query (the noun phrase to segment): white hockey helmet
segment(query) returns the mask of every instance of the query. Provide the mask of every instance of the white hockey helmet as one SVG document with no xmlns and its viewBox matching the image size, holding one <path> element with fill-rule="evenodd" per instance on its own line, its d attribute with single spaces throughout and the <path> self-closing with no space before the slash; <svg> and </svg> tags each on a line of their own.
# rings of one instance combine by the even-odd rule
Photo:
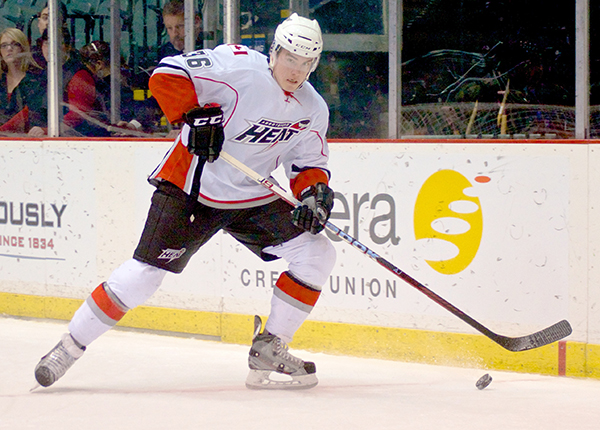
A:
<svg viewBox="0 0 600 430">
<path fill-rule="evenodd" d="M 302 17 L 295 12 L 276 28 L 274 38 L 270 48 L 269 57 L 269 64 L 271 68 L 274 66 L 275 58 L 280 49 L 283 48 L 294 54 L 304 57 L 314 59 L 310 72 L 316 70 L 323 47 L 321 30 L 317 21 Z"/>
</svg>

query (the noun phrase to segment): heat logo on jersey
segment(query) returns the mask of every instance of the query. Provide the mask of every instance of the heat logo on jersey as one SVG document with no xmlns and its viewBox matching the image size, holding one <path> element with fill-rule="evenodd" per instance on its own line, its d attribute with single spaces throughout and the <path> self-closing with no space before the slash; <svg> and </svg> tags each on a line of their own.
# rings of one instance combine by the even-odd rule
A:
<svg viewBox="0 0 600 430">
<path fill-rule="evenodd" d="M 310 119 L 304 119 L 294 122 L 281 122 L 262 118 L 257 121 L 248 121 L 250 126 L 234 138 L 234 141 L 241 143 L 256 144 L 264 144 L 273 145 L 279 143 L 283 143 L 287 142 L 299 133 L 310 127 Z"/>
</svg>

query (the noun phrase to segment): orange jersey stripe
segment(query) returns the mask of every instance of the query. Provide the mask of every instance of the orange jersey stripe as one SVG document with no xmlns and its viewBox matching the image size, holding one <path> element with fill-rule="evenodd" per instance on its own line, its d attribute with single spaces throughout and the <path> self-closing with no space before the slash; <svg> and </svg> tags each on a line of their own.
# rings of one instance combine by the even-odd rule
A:
<svg viewBox="0 0 600 430">
<path fill-rule="evenodd" d="M 174 184 L 183 190 L 185 186 L 188 172 L 193 159 L 194 155 L 189 153 L 186 146 L 185 148 L 180 139 L 159 172 L 155 176 L 163 179 Z"/>
<path fill-rule="evenodd" d="M 118 321 L 123 318 L 126 312 L 123 311 L 107 294 L 102 285 L 100 285 L 92 292 L 91 296 L 94 301 L 100 310 L 113 320 Z"/>
<path fill-rule="evenodd" d="M 170 123 L 174 124 L 182 121 L 182 115 L 191 109 L 199 105 L 194 85 L 190 79 L 182 76 L 163 73 L 154 73 L 149 80 L 149 87 L 152 94 L 156 99 Z"/>
<path fill-rule="evenodd" d="M 295 178 L 290 180 L 290 186 L 292 191 L 295 196 L 299 198 L 299 194 L 306 188 L 316 184 L 320 182 L 328 184 L 328 177 L 327 173 L 320 169 L 316 168 L 310 168 L 312 169 L 305 170 L 299 173 Z"/>
<path fill-rule="evenodd" d="M 285 271 L 280 276 L 275 285 L 283 292 L 289 296 L 307 305 L 311 306 L 315 305 L 320 295 L 320 291 L 315 290 L 300 284 L 292 279 Z"/>
</svg>

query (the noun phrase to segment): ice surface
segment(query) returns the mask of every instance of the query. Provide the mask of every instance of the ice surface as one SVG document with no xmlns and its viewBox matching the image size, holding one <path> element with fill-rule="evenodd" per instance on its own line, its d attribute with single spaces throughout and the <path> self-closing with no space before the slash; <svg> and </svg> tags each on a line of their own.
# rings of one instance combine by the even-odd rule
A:
<svg viewBox="0 0 600 430">
<path fill-rule="evenodd" d="M 39 359 L 57 343 L 68 324 L 0 317 L 0 429 L 70 430 L 203 429 L 285 430 L 336 429 L 445 429 L 503 429 L 600 429 L 600 381 L 521 374 L 479 369 L 455 368 L 291 351 L 302 358 L 316 361 L 320 383 L 316 388 L 305 391 L 254 391 L 245 388 L 248 347 L 194 339 L 114 330 L 97 340 L 55 386 L 29 391 L 36 384 L 32 373 Z M 474 384 L 487 371 L 493 378 L 491 386 L 479 391 Z"/>
</svg>

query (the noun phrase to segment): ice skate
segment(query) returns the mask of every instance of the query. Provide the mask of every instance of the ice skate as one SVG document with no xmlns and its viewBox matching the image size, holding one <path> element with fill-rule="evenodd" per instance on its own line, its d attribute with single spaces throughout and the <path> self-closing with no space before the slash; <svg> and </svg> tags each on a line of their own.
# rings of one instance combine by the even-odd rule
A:
<svg viewBox="0 0 600 430">
<path fill-rule="evenodd" d="M 69 368 L 73 365 L 75 361 L 83 355 L 85 347 L 81 348 L 77 346 L 73 338 L 69 333 L 65 333 L 62 337 L 60 342 L 46 355 L 39 362 L 35 369 L 35 377 L 40 386 L 47 387 L 51 385 L 64 375 Z"/>
<path fill-rule="evenodd" d="M 262 322 L 259 316 L 255 316 L 255 330 L 248 360 L 250 371 L 246 380 L 246 386 L 251 389 L 308 389 L 317 385 L 316 368 L 314 362 L 306 362 L 290 354 L 286 343 L 278 337 L 267 332 L 260 333 Z"/>
</svg>

